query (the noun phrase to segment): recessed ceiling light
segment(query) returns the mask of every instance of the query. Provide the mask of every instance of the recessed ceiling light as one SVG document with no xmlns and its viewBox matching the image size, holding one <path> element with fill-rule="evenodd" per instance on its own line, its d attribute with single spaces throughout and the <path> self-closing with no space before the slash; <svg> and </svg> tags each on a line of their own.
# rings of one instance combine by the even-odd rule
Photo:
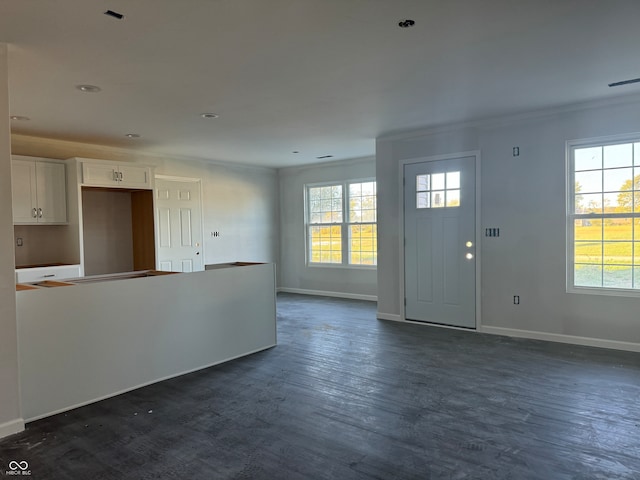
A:
<svg viewBox="0 0 640 480">
<path fill-rule="evenodd" d="M 93 85 L 84 84 L 82 85 L 77 85 L 76 88 L 81 91 L 87 93 L 96 93 L 101 91 L 101 88 L 97 86 Z"/>
<path fill-rule="evenodd" d="M 208 119 L 212 119 L 219 118 L 219 115 L 214 113 L 202 113 L 200 116 L 203 118 Z"/>
<path fill-rule="evenodd" d="M 16 115 L 11 115 L 10 118 L 11 120 L 22 121 L 29 121 L 30 119 L 29 117 Z"/>
<path fill-rule="evenodd" d="M 415 21 L 411 19 L 404 19 L 399 21 L 398 26 L 401 28 L 409 28 L 414 26 L 415 25 Z"/>
<path fill-rule="evenodd" d="M 293 154 L 297 154 L 300 152 L 298 151 L 292 151 Z"/>
<path fill-rule="evenodd" d="M 125 136 L 128 138 L 132 138 L 132 139 L 136 138 L 140 138 L 141 136 L 140 134 L 132 133 L 127 133 Z"/>
</svg>

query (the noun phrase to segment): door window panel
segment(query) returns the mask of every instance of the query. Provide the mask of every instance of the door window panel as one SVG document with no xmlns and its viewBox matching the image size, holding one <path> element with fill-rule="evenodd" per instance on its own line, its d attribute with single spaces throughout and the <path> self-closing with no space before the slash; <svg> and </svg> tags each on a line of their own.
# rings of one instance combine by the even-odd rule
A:
<svg viewBox="0 0 640 480">
<path fill-rule="evenodd" d="M 461 195 L 460 186 L 460 171 L 452 171 L 452 172 L 429 174 L 422 174 L 416 175 L 416 209 L 438 208 L 453 207 L 459 207 Z"/>
</svg>

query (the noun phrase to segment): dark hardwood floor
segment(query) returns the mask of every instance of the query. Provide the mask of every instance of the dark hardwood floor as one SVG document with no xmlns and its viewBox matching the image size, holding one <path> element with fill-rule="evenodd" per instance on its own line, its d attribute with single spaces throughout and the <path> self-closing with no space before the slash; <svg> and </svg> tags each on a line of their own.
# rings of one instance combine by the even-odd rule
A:
<svg viewBox="0 0 640 480">
<path fill-rule="evenodd" d="M 376 320 L 374 303 L 284 294 L 278 296 L 278 347 L 239 360 L 154 385 L 27 425 L 27 431 L 0 441 L 0 477 L 5 476 L 9 461 L 27 461 L 34 479 L 337 479 L 543 479 L 640 479 L 640 354 L 510 338 Z"/>
</svg>

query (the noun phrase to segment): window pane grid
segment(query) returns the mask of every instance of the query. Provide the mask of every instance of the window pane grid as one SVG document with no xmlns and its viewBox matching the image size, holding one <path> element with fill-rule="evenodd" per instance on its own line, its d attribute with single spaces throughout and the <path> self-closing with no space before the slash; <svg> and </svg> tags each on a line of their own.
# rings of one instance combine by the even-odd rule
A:
<svg viewBox="0 0 640 480">
<path fill-rule="evenodd" d="M 434 208 L 455 207 L 460 206 L 460 172 L 457 171 L 443 173 L 425 174 L 416 175 L 416 209 Z"/>
<path fill-rule="evenodd" d="M 307 187 L 308 255 L 308 263 L 329 264 L 342 264 L 372 266 L 377 265 L 377 220 L 376 181 L 348 182 L 342 184 Z"/>
<path fill-rule="evenodd" d="M 376 182 L 353 183 L 349 185 L 348 213 L 349 225 L 348 263 L 352 265 L 377 265 L 377 232 L 376 225 L 377 219 Z"/>
<path fill-rule="evenodd" d="M 349 230 L 349 238 L 350 242 L 349 259 L 349 264 L 368 265 L 377 265 L 377 228 L 376 224 L 359 224 L 357 225 L 350 225 Z"/>
<path fill-rule="evenodd" d="M 573 286 L 586 287 L 640 290 L 640 143 L 624 143 L 573 149 L 573 204 L 568 219 L 573 222 Z"/>
</svg>

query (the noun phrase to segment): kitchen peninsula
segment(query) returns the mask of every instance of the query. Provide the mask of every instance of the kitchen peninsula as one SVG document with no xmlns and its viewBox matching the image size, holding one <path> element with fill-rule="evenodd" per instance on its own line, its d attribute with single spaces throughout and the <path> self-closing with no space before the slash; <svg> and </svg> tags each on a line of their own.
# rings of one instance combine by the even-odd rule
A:
<svg viewBox="0 0 640 480">
<path fill-rule="evenodd" d="M 275 268 L 273 264 L 234 263 L 213 266 L 202 272 L 169 274 L 165 272 L 144 271 L 75 279 L 58 282 L 43 281 L 16 289 L 20 374 L 24 420 L 32 421 L 156 382 L 276 346 Z"/>
</svg>

